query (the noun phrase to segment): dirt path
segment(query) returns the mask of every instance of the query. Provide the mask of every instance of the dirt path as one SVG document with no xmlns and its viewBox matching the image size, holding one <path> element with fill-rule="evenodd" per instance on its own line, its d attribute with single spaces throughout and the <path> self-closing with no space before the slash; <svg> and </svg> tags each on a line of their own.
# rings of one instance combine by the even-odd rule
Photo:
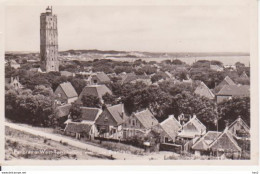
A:
<svg viewBox="0 0 260 174">
<path fill-rule="evenodd" d="M 72 146 L 85 150 L 108 156 L 113 156 L 113 158 L 121 160 L 138 160 L 136 159 L 148 160 L 152 158 L 155 159 L 163 159 L 164 155 L 164 153 L 151 154 L 143 156 L 125 153 L 124 153 L 113 151 L 103 148 L 88 144 L 83 143 L 76 140 L 72 140 L 72 139 L 56 135 L 37 130 L 31 128 L 18 125 L 13 123 L 5 122 L 5 126 L 21 131 L 38 136 L 39 136 L 59 142 L 61 141 L 67 143 Z"/>
</svg>

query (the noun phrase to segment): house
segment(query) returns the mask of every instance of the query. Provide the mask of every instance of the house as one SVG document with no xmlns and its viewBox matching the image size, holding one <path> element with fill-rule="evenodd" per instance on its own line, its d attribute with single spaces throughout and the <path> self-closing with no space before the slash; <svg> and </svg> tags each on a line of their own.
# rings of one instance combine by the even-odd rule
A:
<svg viewBox="0 0 260 174">
<path fill-rule="evenodd" d="M 226 76 L 223 81 L 218 84 L 215 88 L 216 93 L 217 92 L 225 85 L 236 85 L 232 79 L 228 76 Z"/>
<path fill-rule="evenodd" d="M 78 99 L 78 95 L 74 88 L 70 82 L 63 82 L 65 83 L 61 83 L 56 89 L 55 92 L 54 92 L 57 97 L 55 98 L 59 101 L 64 104 L 71 103 L 77 100 Z"/>
<path fill-rule="evenodd" d="M 83 129 L 85 130 L 85 128 L 90 128 L 89 131 L 90 132 L 85 132 L 84 137 L 90 139 L 94 139 L 98 134 L 98 132 L 95 123 L 96 119 L 99 117 L 102 112 L 102 110 L 98 108 L 84 107 L 80 107 L 81 111 L 81 119 L 77 121 L 72 121 L 70 117 L 68 119 L 65 123 L 68 125 L 68 124 L 73 123 L 82 127 L 82 129 L 73 129 L 75 131 L 73 132 L 68 131 L 71 133 L 75 133 L 75 136 L 77 133 L 77 137 L 76 138 L 80 135 L 82 135 L 82 132 L 80 132 Z M 68 126 L 71 127 L 75 126 L 72 124 Z M 76 131 L 80 131 L 78 132 Z"/>
<path fill-rule="evenodd" d="M 240 116 L 228 127 L 229 132 L 237 139 L 243 139 L 245 136 L 248 140 L 250 137 L 250 127 L 244 122 Z"/>
<path fill-rule="evenodd" d="M 142 111 L 134 113 L 126 120 L 124 124 L 123 137 L 125 139 L 132 137 L 136 135 L 143 135 L 150 131 L 152 127 L 158 125 L 159 123 L 158 121 L 148 109 Z"/>
<path fill-rule="evenodd" d="M 181 128 L 182 127 L 180 123 L 177 121 L 173 115 L 170 115 L 169 117 L 159 124 L 161 127 L 163 131 L 161 135 L 161 142 L 164 143 L 174 143 L 176 139 L 177 135 L 178 137 L 178 132 Z"/>
<path fill-rule="evenodd" d="M 41 72 L 44 72 L 40 69 L 42 68 L 32 68 L 28 71 L 35 72 L 43 73 Z"/>
<path fill-rule="evenodd" d="M 240 76 L 240 78 L 244 79 L 248 79 L 249 80 L 250 79 L 244 70 L 243 72 Z"/>
<path fill-rule="evenodd" d="M 94 84 L 102 84 L 109 83 L 111 81 L 107 74 L 106 74 L 103 72 L 98 72 L 96 73 L 95 73 L 91 75 L 89 81 L 90 79 L 90 84 L 96 85 Z"/>
<path fill-rule="evenodd" d="M 70 113 L 70 109 L 72 105 L 70 104 L 66 104 L 56 107 L 56 114 L 57 120 L 59 124 L 59 126 L 60 124 L 62 128 L 63 127 L 65 122 L 69 117 Z"/>
<path fill-rule="evenodd" d="M 147 85 L 151 85 L 152 83 L 152 82 L 149 76 L 145 75 L 135 75 L 134 73 L 130 73 L 128 74 L 127 74 L 123 76 L 122 75 L 122 79 L 121 83 L 123 84 L 128 83 L 133 83 L 142 82 L 146 84 Z"/>
<path fill-rule="evenodd" d="M 19 81 L 19 77 L 17 76 L 18 77 L 5 78 L 5 84 L 6 86 L 10 86 L 15 89 L 17 90 L 18 89 L 24 88 L 23 87 Z"/>
<path fill-rule="evenodd" d="M 221 133 L 222 132 L 212 131 L 208 131 L 205 135 L 198 140 L 192 147 L 192 148 L 195 152 L 195 155 L 198 156 L 205 154 L 205 155 L 209 155 L 210 153 L 210 148 L 209 148 L 211 143 L 214 142 Z"/>
<path fill-rule="evenodd" d="M 205 83 L 201 81 L 200 83 L 195 90 L 194 93 L 203 97 L 207 98 L 211 100 L 215 99 L 215 96 L 212 92 L 206 85 Z"/>
<path fill-rule="evenodd" d="M 228 131 L 228 127 L 226 127 L 224 131 L 217 137 L 215 141 L 212 142 L 209 146 L 210 151 L 212 151 L 212 154 L 216 156 L 220 156 L 224 155 L 229 157 L 231 158 L 235 158 L 239 157 L 241 153 L 241 149 L 234 138 L 233 138 L 232 134 Z"/>
<path fill-rule="evenodd" d="M 89 124 L 85 124 L 78 122 L 69 122 L 66 126 L 64 130 L 64 131 L 67 135 L 74 136 L 78 139 L 84 138 L 91 139 L 95 131 L 96 132 L 97 132 L 96 127 L 93 125 Z"/>
<path fill-rule="evenodd" d="M 74 77 L 75 75 L 76 74 L 68 71 L 60 71 L 61 76 L 70 77 Z"/>
<path fill-rule="evenodd" d="M 191 140 L 197 137 L 199 137 L 203 136 L 206 132 L 206 126 L 202 124 L 196 116 L 195 113 L 191 119 L 190 117 L 190 120 L 184 124 L 182 125 L 182 129 L 181 129 L 179 134 L 178 135 L 179 138 L 184 139 Z"/>
<path fill-rule="evenodd" d="M 214 65 L 210 64 L 210 69 L 216 71 L 220 72 L 224 70 L 224 68 L 218 65 Z"/>
<path fill-rule="evenodd" d="M 122 139 L 123 137 L 123 133 L 122 131 L 124 122 L 127 120 L 128 116 L 128 115 L 125 111 L 124 104 L 113 105 L 115 106 L 106 107 L 104 110 L 95 122 L 95 124 L 99 133 L 99 137 L 111 139 Z"/>
<path fill-rule="evenodd" d="M 103 102 L 103 101 L 102 97 L 107 93 L 111 95 L 112 95 L 112 93 L 110 89 L 105 85 L 88 85 L 90 86 L 85 86 L 81 93 L 80 94 L 78 100 L 78 102 L 82 102 L 82 97 L 85 96 L 90 96 L 90 95 L 98 97 L 100 100 L 102 104 Z"/>
<path fill-rule="evenodd" d="M 250 86 L 246 85 L 224 85 L 221 89 L 216 95 L 217 104 L 218 103 L 219 103 L 225 100 L 231 99 L 233 97 L 243 97 L 250 96 Z"/>
<path fill-rule="evenodd" d="M 18 63 L 14 60 L 10 60 L 10 62 L 9 63 L 12 68 L 16 69 L 20 68 L 20 64 Z"/>
</svg>

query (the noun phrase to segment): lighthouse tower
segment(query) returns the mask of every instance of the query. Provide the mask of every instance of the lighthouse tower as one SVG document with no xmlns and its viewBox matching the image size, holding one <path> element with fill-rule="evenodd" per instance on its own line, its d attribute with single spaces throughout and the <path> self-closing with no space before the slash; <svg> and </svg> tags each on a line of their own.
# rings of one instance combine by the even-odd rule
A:
<svg viewBox="0 0 260 174">
<path fill-rule="evenodd" d="M 57 16 L 52 14 L 52 7 L 47 6 L 45 13 L 41 13 L 40 20 L 40 50 L 41 68 L 42 70 L 47 72 L 54 71 L 59 71 L 58 49 L 58 39 L 57 20 Z"/>
</svg>

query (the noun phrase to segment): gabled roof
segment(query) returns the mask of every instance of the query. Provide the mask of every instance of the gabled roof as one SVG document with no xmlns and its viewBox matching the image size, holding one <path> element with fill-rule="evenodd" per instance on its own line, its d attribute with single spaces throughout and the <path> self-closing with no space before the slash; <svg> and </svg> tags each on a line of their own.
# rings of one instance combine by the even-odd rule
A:
<svg viewBox="0 0 260 174">
<path fill-rule="evenodd" d="M 209 148 L 211 148 L 214 152 L 214 150 L 221 151 L 241 151 L 241 149 L 238 145 L 236 141 L 235 141 L 230 133 L 227 128 L 223 131 L 223 133 L 219 135 L 215 141 L 210 144 Z"/>
<path fill-rule="evenodd" d="M 249 133 L 250 128 L 249 127 L 244 121 L 241 117 L 239 117 L 231 124 L 230 124 L 228 129 L 230 130 L 235 124 L 239 124 L 245 128 L 247 132 L 248 131 Z"/>
<path fill-rule="evenodd" d="M 193 118 L 192 118 L 186 123 L 182 126 L 183 128 L 181 132 L 180 132 L 178 136 L 182 137 L 193 138 L 197 135 L 205 134 L 203 133 L 206 132 L 206 126 L 201 123 L 195 115 L 194 114 Z"/>
<path fill-rule="evenodd" d="M 241 86 L 235 85 L 224 85 L 221 90 L 216 94 L 219 95 L 223 95 L 238 96 L 249 96 L 250 94 L 250 87 L 247 85 L 239 85 Z"/>
<path fill-rule="evenodd" d="M 67 76 L 65 77 L 73 76 L 73 73 L 68 71 L 60 71 L 61 76 Z"/>
<path fill-rule="evenodd" d="M 59 106 L 55 109 L 57 109 L 57 115 L 60 119 L 60 117 L 68 116 L 70 112 L 71 104 L 64 104 L 66 105 Z"/>
<path fill-rule="evenodd" d="M 81 111 L 82 115 L 81 115 L 83 122 L 84 120 L 87 121 L 95 121 L 102 111 L 102 110 L 98 108 L 82 107 L 81 106 Z"/>
<path fill-rule="evenodd" d="M 228 76 L 226 76 L 222 82 L 219 84 L 228 85 L 235 85 L 234 81 Z"/>
<path fill-rule="evenodd" d="M 217 139 L 217 138 L 221 133 L 222 132 L 212 131 L 208 131 L 205 135 L 196 142 L 192 147 L 192 149 L 197 150 L 207 150 L 209 149 L 209 145 Z"/>
<path fill-rule="evenodd" d="M 199 86 L 195 89 L 194 93 L 199 95 L 202 96 L 203 96 L 209 99 L 214 99 L 215 97 L 215 96 L 212 92 L 206 85 L 204 82 L 201 82 Z"/>
<path fill-rule="evenodd" d="M 248 75 L 245 73 L 245 71 L 243 71 L 243 72 L 240 76 L 240 78 L 244 78 L 249 79 Z"/>
<path fill-rule="evenodd" d="M 159 124 L 158 120 L 154 117 L 152 113 L 147 109 L 145 110 L 144 110 L 140 112 L 134 113 L 134 115 L 139 121 L 146 129 L 149 129 L 154 126 L 158 124 Z"/>
<path fill-rule="evenodd" d="M 65 132 L 78 133 L 84 133 L 82 132 L 88 133 L 91 129 L 92 125 L 83 123 L 69 122 L 65 128 L 64 132 L 65 130 Z"/>
<path fill-rule="evenodd" d="M 107 76 L 108 75 L 103 72 L 98 72 L 96 75 L 97 78 L 102 82 L 109 82 L 110 80 L 111 79 Z"/>
<path fill-rule="evenodd" d="M 129 83 L 136 80 L 143 80 L 150 79 L 150 77 L 146 75 L 136 75 L 132 73 L 130 74 L 126 74 L 122 79 L 122 83 Z"/>
<path fill-rule="evenodd" d="M 180 123 L 177 121 L 173 115 L 171 115 L 171 116 L 162 122 L 160 124 L 163 130 L 173 139 L 174 139 L 181 127 L 182 127 Z"/>
<path fill-rule="evenodd" d="M 127 117 L 124 110 L 124 104 L 119 104 L 117 105 L 111 106 L 106 108 L 107 110 L 111 115 L 117 123 L 118 125 L 123 123 Z"/>
<path fill-rule="evenodd" d="M 78 95 L 74 88 L 70 82 L 63 82 L 65 83 L 61 83 L 60 86 L 68 98 L 77 97 Z"/>
<path fill-rule="evenodd" d="M 83 95 L 91 96 L 89 95 L 95 96 L 101 99 L 103 98 L 101 97 L 107 93 L 112 94 L 111 90 L 105 85 L 91 85 L 89 86 L 85 86 L 80 95 L 79 97 L 80 101 Z"/>
<path fill-rule="evenodd" d="M 210 69 L 218 71 L 219 70 L 223 70 L 223 68 L 222 67 L 218 65 L 214 65 L 210 64 Z"/>
</svg>

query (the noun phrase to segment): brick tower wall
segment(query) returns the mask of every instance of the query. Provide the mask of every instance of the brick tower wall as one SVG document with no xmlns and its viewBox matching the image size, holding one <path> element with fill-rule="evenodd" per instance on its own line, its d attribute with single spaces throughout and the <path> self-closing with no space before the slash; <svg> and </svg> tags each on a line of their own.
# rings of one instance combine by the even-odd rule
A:
<svg viewBox="0 0 260 174">
<path fill-rule="evenodd" d="M 42 69 L 47 72 L 54 71 L 59 71 L 58 49 L 58 39 L 57 20 L 57 16 L 49 12 L 45 12 L 47 13 L 42 13 L 40 17 L 40 56 L 42 65 Z"/>
</svg>

